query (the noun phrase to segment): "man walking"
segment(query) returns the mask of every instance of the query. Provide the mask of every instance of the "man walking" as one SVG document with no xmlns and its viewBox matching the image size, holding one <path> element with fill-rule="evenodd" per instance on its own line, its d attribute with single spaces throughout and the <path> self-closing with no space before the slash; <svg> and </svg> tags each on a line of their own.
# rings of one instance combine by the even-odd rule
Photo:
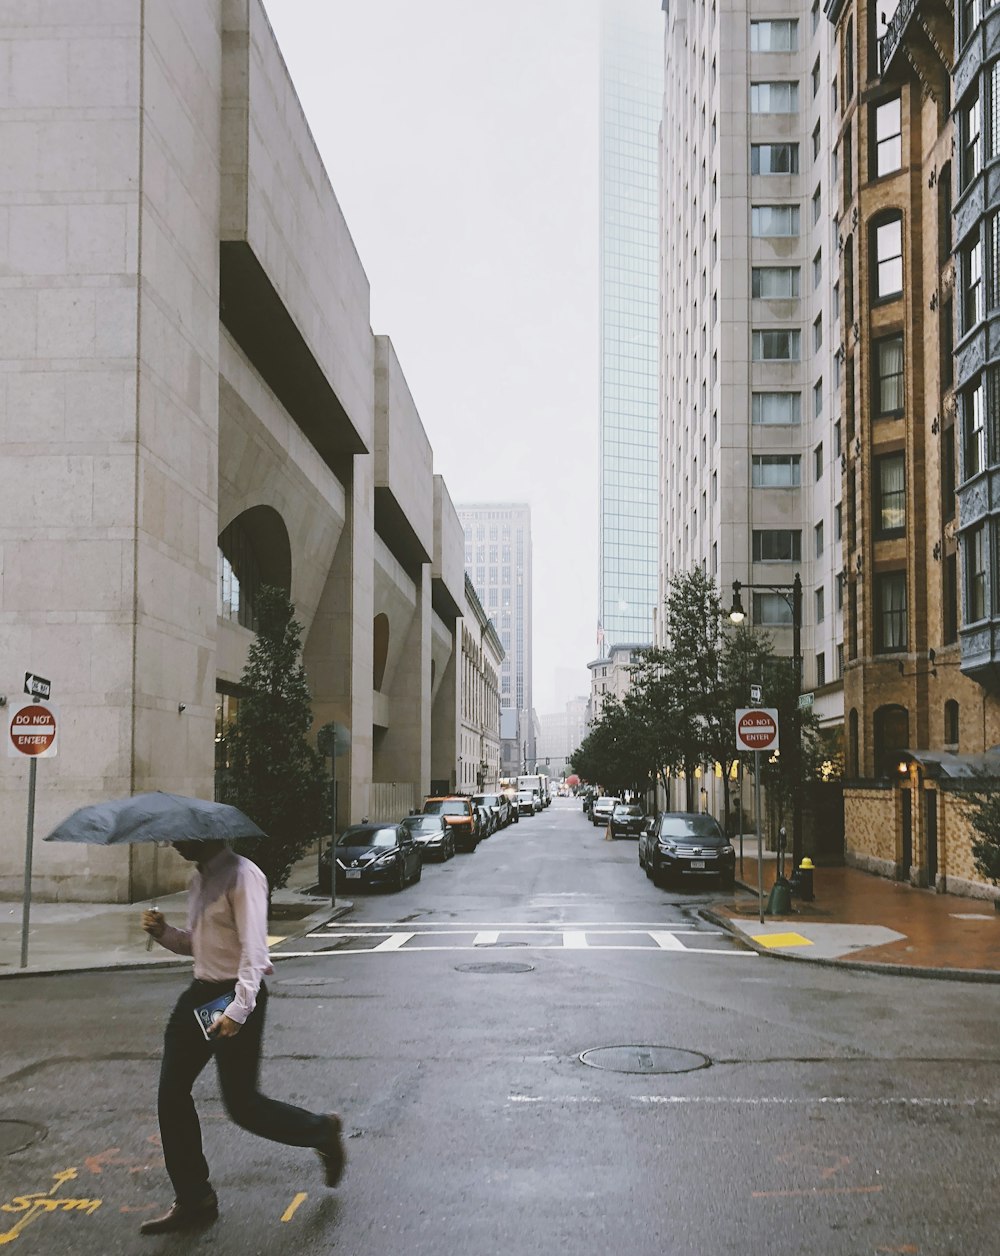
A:
<svg viewBox="0 0 1000 1256">
<path fill-rule="evenodd" d="M 158 1094 L 158 1117 L 164 1158 L 176 1197 L 167 1214 L 141 1224 L 141 1234 L 158 1234 L 192 1229 L 217 1219 L 218 1205 L 203 1152 L 199 1120 L 191 1094 L 194 1082 L 211 1057 L 215 1057 L 223 1100 L 230 1117 L 240 1126 L 267 1139 L 288 1145 L 314 1148 L 321 1158 L 327 1186 L 337 1185 L 345 1164 L 340 1118 L 336 1114 L 320 1115 L 268 1098 L 257 1089 L 267 994 L 262 978 L 274 972 L 269 960 L 266 933 L 268 894 L 266 878 L 255 864 L 231 852 L 222 841 L 179 841 L 172 844 L 183 858 L 198 865 L 189 888 L 187 930 L 169 927 L 161 913 L 152 910 L 143 912 L 142 927 L 167 950 L 194 957 L 194 982 L 180 995 L 166 1028 Z M 197 1008 L 232 992 L 236 995 L 210 1029 L 207 1040 L 195 1014 Z"/>
</svg>

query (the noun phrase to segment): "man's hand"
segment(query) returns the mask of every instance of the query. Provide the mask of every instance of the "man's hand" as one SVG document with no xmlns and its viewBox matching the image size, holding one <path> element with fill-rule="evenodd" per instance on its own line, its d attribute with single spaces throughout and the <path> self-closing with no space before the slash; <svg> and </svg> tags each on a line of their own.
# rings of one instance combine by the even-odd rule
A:
<svg viewBox="0 0 1000 1256">
<path fill-rule="evenodd" d="M 223 1014 L 211 1027 L 208 1032 L 210 1037 L 215 1038 L 228 1038 L 237 1035 L 241 1029 L 242 1025 Z"/>
<path fill-rule="evenodd" d="M 164 917 L 159 911 L 153 910 L 145 910 L 142 914 L 142 928 L 154 938 L 158 940 L 162 937 L 166 927 L 166 922 Z"/>
</svg>

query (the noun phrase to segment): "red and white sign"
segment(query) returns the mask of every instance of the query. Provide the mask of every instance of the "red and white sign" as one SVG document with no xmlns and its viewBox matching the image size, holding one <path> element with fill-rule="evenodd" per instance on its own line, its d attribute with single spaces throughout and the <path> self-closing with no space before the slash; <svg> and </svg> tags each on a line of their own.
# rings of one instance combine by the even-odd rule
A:
<svg viewBox="0 0 1000 1256">
<path fill-rule="evenodd" d="M 737 748 L 742 751 L 773 751 L 779 748 L 778 723 L 778 713 L 776 709 L 760 708 L 736 710 L 736 732 Z"/>
<path fill-rule="evenodd" d="M 8 756 L 53 757 L 57 754 L 57 710 L 50 704 L 43 704 L 34 700 L 13 705 L 10 712 L 9 727 Z"/>
</svg>

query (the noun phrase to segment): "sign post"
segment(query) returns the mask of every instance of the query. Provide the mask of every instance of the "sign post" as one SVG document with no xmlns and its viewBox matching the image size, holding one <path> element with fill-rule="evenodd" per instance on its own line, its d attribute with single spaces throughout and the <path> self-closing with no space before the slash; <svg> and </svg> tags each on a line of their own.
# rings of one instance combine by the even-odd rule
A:
<svg viewBox="0 0 1000 1256">
<path fill-rule="evenodd" d="M 8 748 L 8 756 L 15 758 L 22 755 L 29 757 L 29 782 L 24 877 L 20 966 L 27 967 L 29 927 L 37 766 L 37 759 L 41 757 L 54 757 L 57 753 L 57 710 L 50 704 L 33 700 L 14 704 L 10 713 Z M 26 673 L 25 686 L 27 692 L 30 682 L 41 679 Z M 48 681 L 43 681 L 44 685 L 51 689 Z"/>
<path fill-rule="evenodd" d="M 764 901 L 763 894 L 760 777 L 761 752 L 777 750 L 779 746 L 777 709 L 757 708 L 736 710 L 736 737 L 738 750 L 754 752 L 755 798 L 755 815 L 757 846 L 759 913 L 760 924 L 764 923 Z"/>
</svg>

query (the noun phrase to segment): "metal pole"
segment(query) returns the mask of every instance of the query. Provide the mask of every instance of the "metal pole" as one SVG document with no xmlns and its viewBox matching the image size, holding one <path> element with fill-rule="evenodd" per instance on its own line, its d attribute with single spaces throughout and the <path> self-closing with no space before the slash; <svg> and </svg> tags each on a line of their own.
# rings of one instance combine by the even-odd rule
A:
<svg viewBox="0 0 1000 1256">
<path fill-rule="evenodd" d="M 20 966 L 23 968 L 27 966 L 28 958 L 28 941 L 30 917 L 31 881 L 32 877 L 33 843 L 37 764 L 36 757 L 32 757 L 29 766 L 29 785 L 25 855 Z"/>
<path fill-rule="evenodd" d="M 793 659 L 795 674 L 795 704 L 793 712 L 793 755 L 792 759 L 793 783 L 792 864 L 792 873 L 797 869 L 803 857 L 802 842 L 802 807 L 801 714 L 798 699 L 802 689 L 802 668 L 801 639 L 802 615 L 802 586 L 800 576 L 796 573 L 793 584 Z"/>
<path fill-rule="evenodd" d="M 738 779 L 739 797 L 738 801 L 739 819 L 739 843 L 740 877 L 742 879 L 744 875 L 744 848 L 743 815 L 742 803 L 743 795 L 744 769 L 742 758 L 740 758 L 738 766 Z"/>
<path fill-rule="evenodd" d="M 764 903 L 763 894 L 762 855 L 761 807 L 760 788 L 760 751 L 754 751 L 755 765 L 755 811 L 757 847 L 758 879 L 759 913 L 760 924 L 764 924 Z"/>
<path fill-rule="evenodd" d="M 331 836 L 330 859 L 331 893 L 331 907 L 336 907 L 336 849 L 337 827 L 337 794 L 336 771 L 336 746 L 331 756 Z"/>
</svg>

